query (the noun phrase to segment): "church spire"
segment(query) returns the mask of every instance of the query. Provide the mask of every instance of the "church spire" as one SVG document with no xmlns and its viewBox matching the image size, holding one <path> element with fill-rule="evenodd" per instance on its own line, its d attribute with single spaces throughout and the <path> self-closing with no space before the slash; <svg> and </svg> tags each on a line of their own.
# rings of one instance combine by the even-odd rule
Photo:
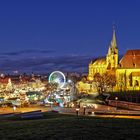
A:
<svg viewBox="0 0 140 140">
<path fill-rule="evenodd" d="M 117 48 L 116 37 L 116 33 L 114 25 L 113 28 L 113 34 L 111 44 L 112 49 L 113 48 Z"/>
<path fill-rule="evenodd" d="M 113 27 L 113 33 L 112 38 L 108 51 L 107 58 L 106 56 L 107 65 L 112 68 L 116 68 L 118 65 L 118 51 L 116 39 L 116 35 L 114 25 Z"/>
</svg>

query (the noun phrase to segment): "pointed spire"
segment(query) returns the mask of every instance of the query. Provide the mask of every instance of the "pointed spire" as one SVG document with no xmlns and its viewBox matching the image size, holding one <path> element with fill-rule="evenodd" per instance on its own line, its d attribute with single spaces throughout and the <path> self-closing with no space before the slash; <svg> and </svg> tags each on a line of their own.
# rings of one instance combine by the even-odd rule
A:
<svg viewBox="0 0 140 140">
<path fill-rule="evenodd" d="M 111 44 L 112 49 L 113 48 L 117 48 L 116 37 L 115 26 L 113 24 L 113 34 Z"/>
<path fill-rule="evenodd" d="M 109 47 L 108 51 L 108 55 L 112 54 L 111 53 L 111 48 Z"/>
</svg>

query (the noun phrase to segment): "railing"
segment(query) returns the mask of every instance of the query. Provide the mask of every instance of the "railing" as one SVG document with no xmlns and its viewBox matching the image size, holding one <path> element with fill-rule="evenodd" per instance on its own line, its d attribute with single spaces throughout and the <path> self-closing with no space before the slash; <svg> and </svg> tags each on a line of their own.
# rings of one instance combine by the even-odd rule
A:
<svg viewBox="0 0 140 140">
<path fill-rule="evenodd" d="M 122 108 L 133 110 L 140 110 L 140 104 L 136 103 L 133 103 L 124 101 L 112 100 L 108 100 L 108 105 L 117 107 Z"/>
</svg>

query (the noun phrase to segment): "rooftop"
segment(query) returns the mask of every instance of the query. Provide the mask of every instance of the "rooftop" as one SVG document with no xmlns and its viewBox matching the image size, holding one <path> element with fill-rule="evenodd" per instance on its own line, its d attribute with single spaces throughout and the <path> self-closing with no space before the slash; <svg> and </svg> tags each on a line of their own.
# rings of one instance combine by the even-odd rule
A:
<svg viewBox="0 0 140 140">
<path fill-rule="evenodd" d="M 119 66 L 120 64 L 120 68 L 140 68 L 140 50 L 128 50 L 125 55 L 124 55 L 120 61 Z"/>
</svg>

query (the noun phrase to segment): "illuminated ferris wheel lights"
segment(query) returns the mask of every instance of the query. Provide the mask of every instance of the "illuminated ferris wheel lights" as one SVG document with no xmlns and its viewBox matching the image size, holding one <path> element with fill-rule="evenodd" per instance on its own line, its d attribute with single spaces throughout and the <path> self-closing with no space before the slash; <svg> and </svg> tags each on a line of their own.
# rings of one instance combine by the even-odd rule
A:
<svg viewBox="0 0 140 140">
<path fill-rule="evenodd" d="M 54 82 L 59 83 L 60 81 L 60 79 L 58 78 L 54 80 Z"/>
<path fill-rule="evenodd" d="M 49 77 L 49 83 L 58 83 L 58 87 L 60 88 L 64 88 L 62 87 L 64 86 L 66 82 L 66 78 L 64 74 L 60 71 L 55 71 L 51 73 Z"/>
</svg>

